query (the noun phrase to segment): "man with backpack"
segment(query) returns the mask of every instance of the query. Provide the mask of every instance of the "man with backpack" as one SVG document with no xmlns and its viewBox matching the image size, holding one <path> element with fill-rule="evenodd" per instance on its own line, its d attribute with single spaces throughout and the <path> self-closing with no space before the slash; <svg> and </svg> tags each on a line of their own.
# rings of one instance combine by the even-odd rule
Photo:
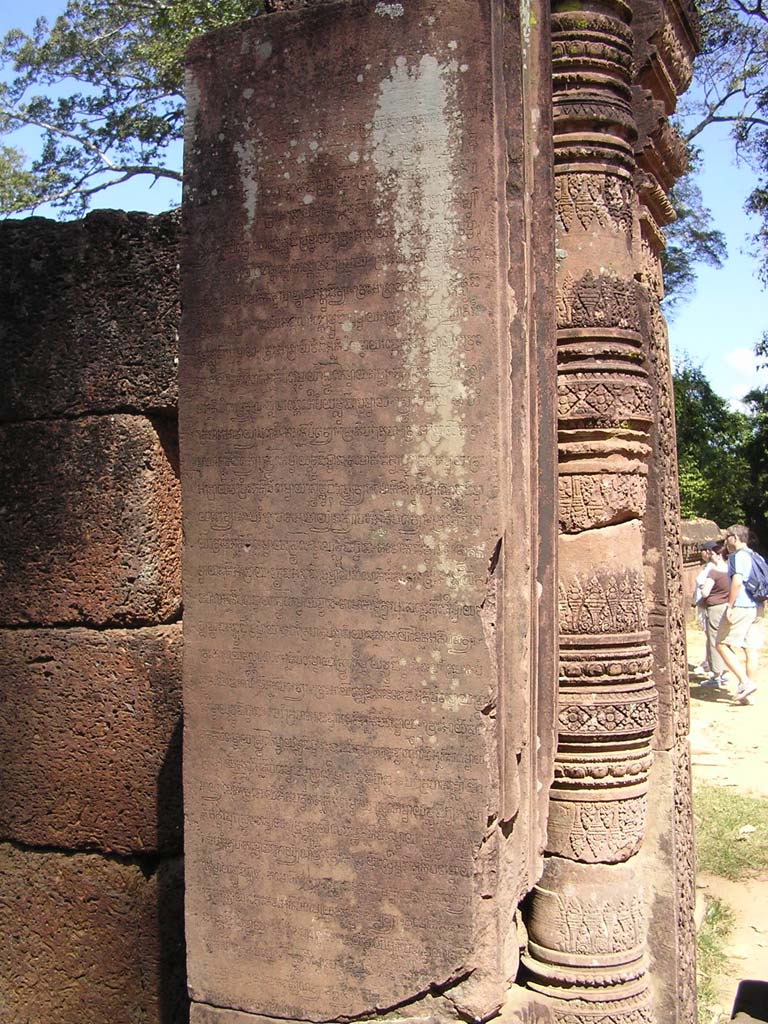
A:
<svg viewBox="0 0 768 1024">
<path fill-rule="evenodd" d="M 758 654 L 763 642 L 762 630 L 764 602 L 768 593 L 768 566 L 763 558 L 748 547 L 749 529 L 740 523 L 726 528 L 725 542 L 728 553 L 728 572 L 730 583 L 726 609 L 718 629 L 716 649 L 738 681 L 735 699 L 738 703 L 747 704 L 757 688 Z M 738 649 L 744 649 L 746 666 L 742 667 Z"/>
</svg>

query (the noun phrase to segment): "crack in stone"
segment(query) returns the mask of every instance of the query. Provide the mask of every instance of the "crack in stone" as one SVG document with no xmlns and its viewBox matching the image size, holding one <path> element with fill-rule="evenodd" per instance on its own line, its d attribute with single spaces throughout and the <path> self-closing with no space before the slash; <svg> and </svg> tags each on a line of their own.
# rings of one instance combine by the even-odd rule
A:
<svg viewBox="0 0 768 1024">
<path fill-rule="evenodd" d="M 423 1000 L 432 999 L 445 999 L 453 1009 L 457 1018 L 475 1024 L 491 1018 L 478 1018 L 468 1014 L 460 1008 L 450 996 L 450 991 L 466 982 L 474 973 L 474 968 L 460 970 L 443 982 L 432 982 L 425 988 L 399 1002 L 383 1007 L 377 1006 L 371 1011 L 366 1011 L 356 1015 L 340 1015 L 330 1018 L 299 1018 L 276 1016 L 261 1011 L 254 1013 L 230 1006 L 225 1006 L 197 1000 L 199 1006 L 240 1014 L 258 1019 L 266 1019 L 277 1022 L 289 1021 L 293 1024 L 350 1024 L 354 1022 L 380 1021 L 388 1019 L 394 1022 L 400 1018 L 388 1016 L 400 1010 L 417 1005 Z M 422 1020 L 427 1024 L 437 1024 L 438 1017 L 426 1007 L 424 1013 L 407 1019 L 414 1020 Z"/>
</svg>

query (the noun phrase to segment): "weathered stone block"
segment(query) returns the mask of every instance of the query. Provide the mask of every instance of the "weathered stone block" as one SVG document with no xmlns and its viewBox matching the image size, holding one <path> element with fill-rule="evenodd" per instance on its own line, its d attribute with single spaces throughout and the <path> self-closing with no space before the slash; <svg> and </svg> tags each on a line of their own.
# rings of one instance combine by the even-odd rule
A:
<svg viewBox="0 0 768 1024">
<path fill-rule="evenodd" d="M 0 492 L 4 497 L 0 510 L 0 623 L 142 625 L 166 621 L 176 615 L 180 606 L 180 549 L 179 488 L 175 460 L 175 440 L 170 430 L 141 416 L 116 416 L 8 425 L 0 429 Z"/>
<path fill-rule="evenodd" d="M 80 221 L 61 224 L 41 218 L 0 223 L 0 374 L 4 382 L 0 402 L 0 419 L 45 418 L 100 411 L 169 409 L 176 405 L 176 334 L 178 322 L 178 220 L 174 213 L 151 218 L 147 214 L 97 211 Z"/>
<path fill-rule="evenodd" d="M 500 1024 L 553 1024 L 554 1018 L 548 1005 L 534 994 L 516 985 L 512 985 L 508 990 L 497 1020 Z M 274 1018 L 242 1011 L 225 1009 L 205 1005 L 201 1003 L 193 1002 L 190 1009 L 191 1024 L 273 1024 Z M 440 1011 L 432 997 L 428 996 L 415 1007 L 403 1008 L 401 1017 L 394 1015 L 388 1018 L 390 1024 L 439 1024 L 442 1018 Z"/>
<path fill-rule="evenodd" d="M 77 628 L 64 630 L 15 630 L 0 633 L 0 837 L 40 846 L 88 847 L 121 853 L 158 849 L 179 850 L 181 845 L 181 695 L 180 691 L 181 625 L 134 630 L 96 631 Z"/>
<path fill-rule="evenodd" d="M 187 1016 L 184 980 L 181 862 L 169 861 L 152 870 L 95 855 L 71 855 L 23 850 L 0 843 L 0 1024 L 114 1024 L 118 1021 L 152 1024 L 162 1021 L 182 1024 Z"/>
</svg>

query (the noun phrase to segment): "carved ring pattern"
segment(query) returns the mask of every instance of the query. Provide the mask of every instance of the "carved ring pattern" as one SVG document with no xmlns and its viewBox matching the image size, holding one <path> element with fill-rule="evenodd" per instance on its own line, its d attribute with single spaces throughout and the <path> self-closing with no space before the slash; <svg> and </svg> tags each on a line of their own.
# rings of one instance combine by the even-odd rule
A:
<svg viewBox="0 0 768 1024">
<path fill-rule="evenodd" d="M 657 700 L 655 693 L 642 700 L 623 703 L 617 702 L 595 706 L 580 704 L 567 704 L 559 710 L 558 720 L 561 729 L 570 734 L 604 734 L 653 729 L 657 719 Z"/>
<path fill-rule="evenodd" d="M 642 780 L 649 772 L 652 761 L 652 755 L 649 751 L 643 758 L 617 762 L 609 765 L 601 764 L 593 765 L 581 763 L 565 763 L 561 760 L 556 761 L 555 768 L 555 780 L 561 782 L 564 786 L 570 783 L 580 781 L 593 786 L 598 784 L 603 785 L 619 786 L 629 781 Z"/>
<path fill-rule="evenodd" d="M 532 936 L 536 942 L 559 951 L 586 955 L 619 954 L 635 949 L 643 940 L 646 919 L 643 895 L 636 891 L 589 896 L 578 894 L 572 889 L 562 892 L 549 890 L 545 892 L 537 885 L 537 892 L 542 896 L 547 912 L 544 918 L 537 916 L 533 923 Z"/>
<path fill-rule="evenodd" d="M 615 651 L 575 649 L 561 647 L 560 660 L 560 672 L 561 682 L 574 684 L 599 682 L 644 681 L 650 678 L 652 662 L 650 651 L 644 648 Z"/>
<path fill-rule="evenodd" d="M 611 863 L 625 860 L 639 849 L 645 831 L 647 799 L 644 795 L 633 799 L 596 802 L 575 802 L 553 799 L 551 805 L 547 845 L 549 852 L 589 863 Z M 595 952 L 604 951 L 596 947 L 590 948 Z"/>
<path fill-rule="evenodd" d="M 614 422 L 631 419 L 651 420 L 653 407 L 650 385 L 644 382 L 630 383 L 624 380 L 612 380 L 608 378 L 575 381 L 562 381 L 558 383 L 558 414 L 560 418 L 598 419 L 603 421 Z"/>
</svg>

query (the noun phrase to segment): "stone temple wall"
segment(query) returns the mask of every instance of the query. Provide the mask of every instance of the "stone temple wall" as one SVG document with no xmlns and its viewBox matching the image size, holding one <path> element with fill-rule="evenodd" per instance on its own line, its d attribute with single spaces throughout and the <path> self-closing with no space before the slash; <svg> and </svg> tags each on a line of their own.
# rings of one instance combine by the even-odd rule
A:
<svg viewBox="0 0 768 1024">
<path fill-rule="evenodd" d="M 185 1017 L 181 868 L 180 687 L 181 640 L 179 491 L 176 429 L 177 217 L 101 212 L 67 225 L 37 218 L 0 225 L 0 615 L 0 1019 L 28 1024 L 104 1024 L 118 1020 L 179 1024 Z"/>
</svg>

